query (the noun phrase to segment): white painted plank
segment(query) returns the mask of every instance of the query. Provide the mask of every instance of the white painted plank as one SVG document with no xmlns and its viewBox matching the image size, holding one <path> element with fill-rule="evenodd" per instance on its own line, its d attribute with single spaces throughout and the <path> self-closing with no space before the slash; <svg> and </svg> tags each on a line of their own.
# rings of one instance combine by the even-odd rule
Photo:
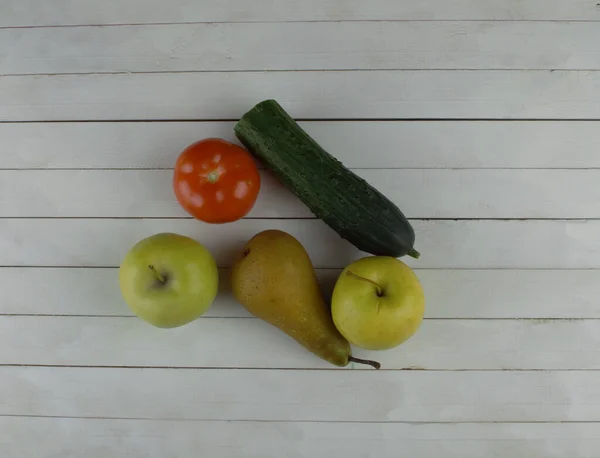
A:
<svg viewBox="0 0 600 458">
<path fill-rule="evenodd" d="M 528 122 L 494 121 L 366 121 L 344 122 L 335 121 L 307 122 L 301 121 L 300 125 L 326 149 L 352 168 L 600 168 L 600 126 L 598 122 L 550 121 Z M 172 168 L 174 157 L 190 144 L 205 137 L 219 137 L 238 143 L 233 131 L 234 122 L 136 122 L 90 123 L 0 123 L 0 163 L 0 168 Z"/>
<path fill-rule="evenodd" d="M 410 218 L 600 218 L 600 170 L 402 170 L 373 170 L 355 170 L 356 173 L 394 202 Z M 40 170 L 0 171 L 0 217 L 190 217 L 178 203 L 173 191 L 173 172 L 169 170 L 78 170 L 44 171 Z M 261 192 L 248 218 L 306 218 L 315 216 L 308 207 L 298 199 L 269 173 L 262 171 Z M 177 154 L 172 154 L 172 163 L 176 162 Z"/>
<path fill-rule="evenodd" d="M 0 364 L 28 365 L 142 367 L 313 369 L 338 369 L 304 349 L 281 331 L 258 319 L 238 318 L 202 319 L 172 330 L 157 329 L 136 318 L 98 317 L 50 317 L 0 316 L 0 332 L 4 342 L 0 349 Z M 386 351 L 353 350 L 354 356 L 380 361 L 383 369 L 466 370 L 600 370 L 600 320 L 559 320 L 555 321 L 533 320 L 428 320 L 424 321 L 416 334 L 399 347 Z M 369 366 L 352 364 L 349 369 L 372 370 Z"/>
<path fill-rule="evenodd" d="M 183 73 L 121 74 L 33 76 L 0 76 L 0 121 L 81 120 L 139 120 L 190 119 L 227 120 L 238 119 L 258 102 L 272 98 L 278 100 L 293 117 L 302 119 L 361 118 L 416 118 L 583 119 L 600 117 L 600 72 L 576 71 L 386 71 Z"/>
<path fill-rule="evenodd" d="M 406 458 L 443 456 L 450 458 L 562 458 L 567 457 L 596 458 L 600 440 L 600 423 L 590 423 L 444 424 L 372 423 L 329 423 L 295 422 L 289 423 L 255 422 L 118 420 L 98 419 L 0 417 L 0 427 L 5 433 L 6 440 L 0 439 L 0 450 L 5 458 L 39 457 L 40 444 L 62 457 L 77 458 L 133 457 L 158 458 L 177 456 L 189 456 L 191 450 L 202 450 L 205 455 L 217 458 L 255 458 L 278 455 L 293 458 L 328 458 L 342 456 L 349 458 Z"/>
<path fill-rule="evenodd" d="M 12 367 L 2 367 L 0 371 L 0 415 L 24 415 L 159 419 L 309 421 L 450 422 L 485 421 L 596 421 L 600 414 L 600 371 L 535 372 L 395 371 L 341 371 L 196 370 Z"/>
<path fill-rule="evenodd" d="M 417 274 L 426 292 L 426 316 L 438 318 L 535 318 L 539 317 L 556 318 L 595 318 L 600 316 L 600 303 L 597 299 L 600 295 L 600 272 L 593 270 L 440 270 L 416 270 Z"/>
<path fill-rule="evenodd" d="M 139 26 L 0 29 L 0 74 L 37 74 L 115 72 L 269 70 L 444 69 L 548 69 L 583 70 L 600 69 L 600 53 L 594 43 L 600 42 L 600 28 L 593 22 L 309 22 L 299 23 L 265 23 L 159 25 Z"/>
<path fill-rule="evenodd" d="M 600 270 L 439 270 L 417 269 L 416 272 L 426 293 L 425 318 L 600 318 Z M 0 314 L 133 316 L 124 304 L 118 286 L 117 272 L 115 268 L 100 269 L 70 268 L 1 268 L 0 273 L 0 290 L 4 292 L 0 307 Z M 207 313 L 207 317 L 248 317 L 248 313 L 231 297 L 228 271 L 223 269 L 220 273 L 221 290 L 214 304 Z M 329 298 L 340 271 L 336 269 L 319 269 L 317 273 L 325 296 Z"/>
<path fill-rule="evenodd" d="M 256 0 L 250 6 L 246 0 L 207 0 L 200 2 L 192 0 L 174 0 L 168 3 L 157 0 L 127 0 L 98 2 L 94 0 L 60 0 L 50 4 L 42 0 L 21 0 L 17 2 L 4 2 L 0 7 L 0 26 L 22 26 L 100 24 L 191 22 L 288 21 L 321 20 L 333 21 L 342 20 L 430 20 L 434 19 L 453 20 L 459 19 L 534 20 L 599 20 L 595 2 L 583 0 L 507 0 L 500 3 L 492 0 L 426 0 L 418 2 L 404 2 L 393 0 L 374 0 L 368 3 L 358 0 L 307 0 L 300 2 L 289 0 Z"/>
<path fill-rule="evenodd" d="M 281 229 L 294 235 L 306 248 L 315 266 L 325 268 L 339 268 L 364 255 L 319 220 L 243 220 L 225 225 L 214 226 L 190 219 L 2 219 L 0 223 L 1 266 L 118 266 L 125 254 L 138 240 L 158 232 L 175 232 L 190 236 L 200 241 L 212 252 L 220 266 L 226 267 L 247 241 L 258 232 L 268 229 Z M 416 268 L 600 268 L 600 242 L 597 236 L 600 226 L 600 221 L 502 221 L 498 220 L 478 221 L 418 221 L 412 221 L 418 241 L 415 246 L 422 254 L 420 260 L 404 257 L 405 261 Z"/>
</svg>

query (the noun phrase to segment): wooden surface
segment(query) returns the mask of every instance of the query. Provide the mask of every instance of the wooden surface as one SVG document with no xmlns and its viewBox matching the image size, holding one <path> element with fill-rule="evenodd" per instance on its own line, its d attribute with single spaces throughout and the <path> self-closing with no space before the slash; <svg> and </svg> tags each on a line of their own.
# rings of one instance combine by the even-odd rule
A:
<svg viewBox="0 0 600 458">
<path fill-rule="evenodd" d="M 5 458 L 184 458 L 204 455 L 216 458 L 508 458 L 597 458 L 600 441 L 600 36 L 600 6 L 590 0 L 427 0 L 416 2 L 385 0 L 228 1 L 88 0 L 0 0 L 0 313 L 0 457 Z M 335 368 L 306 352 L 279 331 L 250 316 L 232 297 L 226 280 L 232 257 L 248 238 L 266 228 L 280 228 L 297 236 L 309 251 L 327 296 L 342 267 L 363 254 L 342 240 L 266 173 L 259 201 L 247 219 L 218 228 L 197 222 L 180 209 L 169 185 L 178 152 L 196 140 L 215 135 L 235 142 L 232 126 L 256 101 L 275 97 L 331 153 L 386 194 L 404 210 L 415 228 L 421 260 L 407 259 L 423 283 L 427 301 L 425 321 L 416 336 L 389 352 L 354 351 L 358 356 L 379 358 L 385 370 L 361 367 Z M 180 329 L 157 330 L 133 316 L 120 295 L 116 271 L 126 251 L 139 239 L 164 230 L 196 237 L 212 251 L 220 266 L 222 282 L 218 298 L 204 317 Z"/>
<path fill-rule="evenodd" d="M 0 121 L 133 120 L 196 120 L 200 119 L 229 120 L 238 118 L 256 103 L 274 97 L 299 119 L 504 119 L 519 120 L 560 119 L 583 120 L 600 118 L 600 71 L 492 70 L 421 70 L 270 71 L 151 73 L 115 73 L 32 75 L 8 75 L 0 79 Z"/>
<path fill-rule="evenodd" d="M 484 21 L 462 22 L 386 22 L 360 21 L 354 22 L 234 23 L 205 23 L 199 24 L 60 27 L 11 29 L 0 30 L 1 74 L 14 74 L 184 71 L 317 70 L 476 69 L 600 69 L 600 51 L 595 44 L 600 40 L 600 29 L 597 23 L 553 22 L 490 22 Z"/>
</svg>

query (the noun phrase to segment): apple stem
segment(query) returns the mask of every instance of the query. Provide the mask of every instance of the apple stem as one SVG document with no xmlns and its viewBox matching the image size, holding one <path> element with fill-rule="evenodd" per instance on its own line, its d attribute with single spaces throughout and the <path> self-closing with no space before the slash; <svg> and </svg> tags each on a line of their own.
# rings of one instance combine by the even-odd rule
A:
<svg viewBox="0 0 600 458">
<path fill-rule="evenodd" d="M 383 296 L 383 290 L 381 286 L 377 283 L 371 280 L 358 275 L 350 271 L 347 271 L 346 274 L 350 276 L 352 276 L 360 280 L 368 282 L 375 286 L 377 290 L 377 294 L 379 297 Z"/>
<path fill-rule="evenodd" d="M 164 284 L 166 283 L 166 279 L 161 275 L 153 265 L 149 265 L 148 267 L 152 272 L 155 276 L 158 281 L 162 284 Z"/>
<path fill-rule="evenodd" d="M 381 368 L 381 364 L 379 362 L 370 360 L 366 360 L 353 357 L 354 356 L 349 356 L 349 361 L 357 363 L 369 365 L 375 368 L 375 369 L 379 369 Z"/>
</svg>

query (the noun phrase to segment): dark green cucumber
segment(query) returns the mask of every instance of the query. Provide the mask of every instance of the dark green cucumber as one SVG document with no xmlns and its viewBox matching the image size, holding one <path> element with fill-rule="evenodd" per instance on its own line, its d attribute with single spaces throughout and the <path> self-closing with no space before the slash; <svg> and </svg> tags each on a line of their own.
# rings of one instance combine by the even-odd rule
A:
<svg viewBox="0 0 600 458">
<path fill-rule="evenodd" d="M 347 168 L 312 139 L 275 100 L 266 100 L 255 106 L 241 118 L 234 128 L 236 136 L 247 149 L 257 158 L 317 216 L 341 236 L 360 250 L 374 255 L 400 257 L 407 255 L 418 258 L 419 254 L 414 248 L 415 234 L 411 224 L 397 206 L 381 193 Z"/>
</svg>

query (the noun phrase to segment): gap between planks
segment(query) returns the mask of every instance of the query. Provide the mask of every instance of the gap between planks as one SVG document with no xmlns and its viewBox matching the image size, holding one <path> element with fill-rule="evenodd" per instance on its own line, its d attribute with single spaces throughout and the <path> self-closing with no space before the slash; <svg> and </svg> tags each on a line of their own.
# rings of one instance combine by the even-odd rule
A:
<svg viewBox="0 0 600 458">
<path fill-rule="evenodd" d="M 159 422 L 192 422 L 201 423 L 203 422 L 218 423 L 297 423 L 318 424 L 322 423 L 357 424 L 391 424 L 424 425 L 483 424 L 520 424 L 524 425 L 531 424 L 600 424 L 600 421 L 576 421 L 481 421 L 396 421 L 392 420 L 388 421 L 364 421 L 342 420 L 267 420 L 259 419 L 255 420 L 247 419 L 218 419 L 210 420 L 187 418 L 122 417 L 92 416 L 74 416 L 15 414 L 0 414 L 1 418 L 37 418 L 54 419 L 109 420 L 144 421 Z"/>
<path fill-rule="evenodd" d="M 449 271 L 509 271 L 513 272 L 524 271 L 586 271 L 593 272 L 600 271 L 600 268 L 576 267 L 514 267 L 449 267 L 445 268 L 435 267 L 413 267 L 411 268 L 416 271 L 440 270 Z M 66 265 L 62 264 L 60 265 L 0 265 L 0 269 L 89 269 L 118 269 L 119 265 Z M 338 269 L 334 267 L 317 267 L 316 270 L 327 270 Z M 229 267 L 218 267 L 224 269 Z"/>
<path fill-rule="evenodd" d="M 370 369 L 363 369 L 359 370 L 349 367 L 314 368 L 292 367 L 257 367 L 205 366 L 168 366 L 146 365 L 88 365 L 66 364 L 26 364 L 0 363 L 0 367 L 13 368 L 52 368 L 97 369 L 166 370 L 197 371 L 247 371 L 302 372 L 338 372 L 342 371 L 349 372 L 362 372 L 372 370 Z M 430 369 L 418 367 L 394 368 L 382 368 L 375 370 L 379 372 L 437 372 L 448 373 L 461 372 L 482 373 L 497 372 L 544 373 L 585 372 L 600 372 L 600 369 L 534 369 L 512 368 L 484 369 Z"/>
<path fill-rule="evenodd" d="M 600 19 L 479 19 L 475 18 L 471 19 L 456 19 L 328 19 L 322 19 L 312 20 L 308 19 L 288 20 L 238 20 L 194 21 L 168 22 L 141 22 L 113 23 L 101 24 L 97 23 L 42 25 L 28 25 L 0 26 L 0 30 L 15 29 L 44 29 L 67 28 L 105 28 L 159 26 L 213 25 L 234 24 L 275 24 L 322 23 L 326 24 L 333 23 L 480 23 L 593 23 L 600 22 Z"/>
<path fill-rule="evenodd" d="M 455 218 L 418 217 L 407 219 L 412 222 L 421 222 L 438 221 L 443 222 L 448 221 L 461 222 L 459 221 L 476 222 L 480 221 L 483 222 L 495 221 L 510 222 L 514 221 L 523 222 L 531 221 L 554 222 L 588 222 L 600 221 L 600 217 L 595 217 L 551 218 L 543 218 L 539 217 L 527 218 L 475 218 L 463 217 Z M 157 216 L 147 217 L 143 216 L 135 217 L 124 216 L 120 217 L 108 216 L 59 216 L 55 217 L 41 216 L 7 216 L 5 217 L 0 217 L 0 220 L 86 220 L 195 220 L 195 218 L 186 216 L 167 216 L 163 217 Z M 317 220 L 320 218 L 314 217 L 244 217 L 238 221 L 310 221 Z"/>
<path fill-rule="evenodd" d="M 408 167 L 351 167 L 353 171 L 367 170 L 371 171 L 378 170 L 409 170 L 413 171 L 426 170 L 552 170 L 557 171 L 564 170 L 573 171 L 600 170 L 600 167 L 507 167 Z M 98 167 L 88 168 L 76 167 L 72 168 L 64 167 L 24 167 L 22 168 L 0 168 L 0 171 L 12 171 L 16 172 L 23 171 L 174 171 L 169 167 Z M 260 171 L 265 169 L 259 166 Z"/>
<path fill-rule="evenodd" d="M 474 118 L 470 117 L 446 118 L 400 117 L 383 117 L 363 118 L 359 117 L 351 118 L 329 117 L 318 118 L 310 117 L 294 117 L 295 122 L 353 122 L 357 123 L 364 122 L 446 122 L 450 123 L 459 122 L 510 122 L 514 123 L 527 122 L 545 123 L 566 122 L 580 123 L 585 122 L 600 122 L 600 118 L 520 118 L 488 117 Z M 240 118 L 156 118 L 146 119 L 142 118 L 114 119 L 109 118 L 103 119 L 68 119 L 29 120 L 0 120 L 0 124 L 75 124 L 140 123 L 209 123 L 226 122 L 234 123 L 238 122 Z"/>
<path fill-rule="evenodd" d="M 543 324 L 547 322 L 574 321 L 595 321 L 600 320 L 600 317 L 516 317 L 512 318 L 490 317 L 480 317 L 476 318 L 462 317 L 444 317 L 440 318 L 434 317 L 424 317 L 423 321 L 509 321 L 530 322 L 533 324 Z M 0 313 L 0 317 L 37 317 L 60 318 L 119 318 L 134 319 L 139 318 L 134 315 L 122 315 L 118 314 L 106 315 L 97 315 L 91 314 L 87 315 L 81 314 L 45 314 L 41 313 L 37 314 L 33 313 Z M 254 320 L 259 318 L 252 316 L 203 316 L 197 319 L 217 319 L 221 320 L 225 319 L 236 319 L 234 320 L 245 319 Z"/>
<path fill-rule="evenodd" d="M 574 69 L 557 67 L 551 69 L 541 68 L 474 68 L 466 67 L 444 68 L 375 68 L 371 69 L 351 68 L 334 68 L 328 69 L 316 68 L 294 69 L 276 69 L 224 70 L 220 69 L 210 70 L 168 70 L 146 71 L 117 71 L 73 72 L 31 73 L 0 73 L 0 78 L 21 77 L 54 77 L 75 76 L 140 75 L 191 74 L 203 74 L 220 73 L 224 74 L 243 73 L 247 74 L 256 73 L 306 73 L 325 72 L 329 73 L 390 72 L 446 72 L 450 71 L 471 72 L 541 72 L 590 72 L 588 73 L 600 72 L 599 68 L 580 68 Z M 555 118 L 542 118 L 545 120 L 559 120 Z"/>
</svg>

